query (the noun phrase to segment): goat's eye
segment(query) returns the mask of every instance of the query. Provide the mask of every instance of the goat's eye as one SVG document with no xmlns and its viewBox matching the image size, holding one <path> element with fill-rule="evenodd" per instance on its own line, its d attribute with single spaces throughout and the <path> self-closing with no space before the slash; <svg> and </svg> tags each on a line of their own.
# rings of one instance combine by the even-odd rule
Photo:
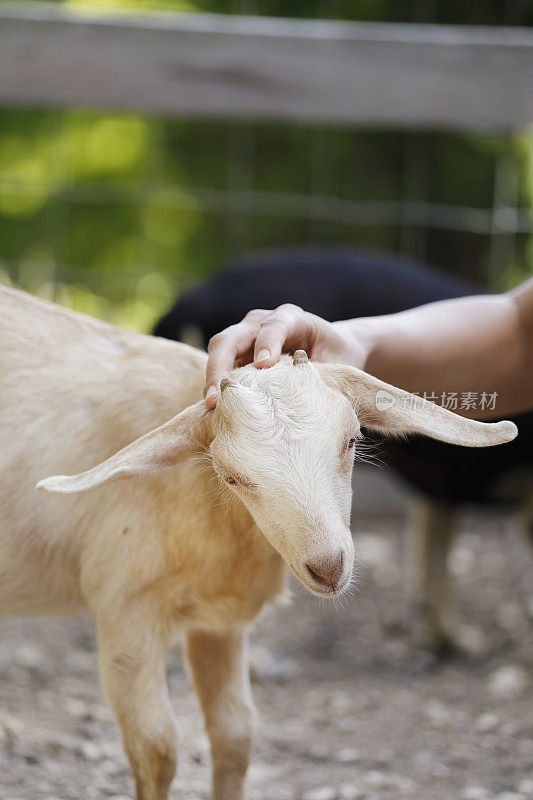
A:
<svg viewBox="0 0 533 800">
<path fill-rule="evenodd" d="M 350 449 L 354 447 L 356 440 L 355 438 L 351 438 L 348 442 L 348 449 Z"/>
<path fill-rule="evenodd" d="M 224 479 L 227 483 L 231 485 L 235 485 L 237 484 L 237 480 L 233 477 L 229 476 L 225 476 Z"/>
</svg>

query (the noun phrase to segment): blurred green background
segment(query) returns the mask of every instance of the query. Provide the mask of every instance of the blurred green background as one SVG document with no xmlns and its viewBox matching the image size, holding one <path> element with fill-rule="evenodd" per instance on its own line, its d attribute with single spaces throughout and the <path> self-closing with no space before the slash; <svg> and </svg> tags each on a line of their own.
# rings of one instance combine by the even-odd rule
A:
<svg viewBox="0 0 533 800">
<path fill-rule="evenodd" d="M 81 111 L 53 112 L 0 108 L 0 279 L 129 328 L 147 331 L 178 293 L 235 256 L 254 248 L 311 242 L 361 246 L 411 255 L 501 290 L 517 283 L 533 271 L 533 243 L 527 228 L 518 233 L 496 216 L 490 226 L 476 222 L 476 209 L 490 210 L 496 205 L 508 206 L 508 215 L 520 206 L 529 221 L 533 207 L 533 133 L 521 132 L 502 136 L 281 124 L 215 122 Z M 349 0 L 275 2 L 150 0 L 126 3 L 121 0 L 92 1 L 93 7 L 201 11 L 355 20 L 530 26 L 533 22 L 533 1 L 425 2 L 409 0 Z M 459 207 L 460 229 L 444 228 L 437 223 L 413 225 L 402 213 L 402 203 L 429 203 Z M 317 202 L 317 197 L 339 199 L 344 202 Z M 473 216 L 460 211 L 471 208 Z"/>
</svg>

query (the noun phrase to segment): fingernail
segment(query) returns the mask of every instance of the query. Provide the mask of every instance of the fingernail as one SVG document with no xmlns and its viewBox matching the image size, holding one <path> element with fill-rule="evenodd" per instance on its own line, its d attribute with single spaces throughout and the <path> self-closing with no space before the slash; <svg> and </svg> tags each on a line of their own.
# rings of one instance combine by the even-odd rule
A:
<svg viewBox="0 0 533 800">
<path fill-rule="evenodd" d="M 218 393 L 217 387 L 215 385 L 211 385 L 207 390 L 206 395 L 206 399 L 207 399 Z"/>
<path fill-rule="evenodd" d="M 266 360 L 270 358 L 271 354 L 269 350 L 268 349 L 264 349 L 260 351 L 259 352 L 255 360 L 256 364 Z"/>
</svg>

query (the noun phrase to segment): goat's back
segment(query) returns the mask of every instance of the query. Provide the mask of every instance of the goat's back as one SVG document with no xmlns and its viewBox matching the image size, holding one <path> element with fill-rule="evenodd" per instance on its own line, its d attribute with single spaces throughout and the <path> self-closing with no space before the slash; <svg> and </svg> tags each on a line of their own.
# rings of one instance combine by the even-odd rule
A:
<svg viewBox="0 0 533 800">
<path fill-rule="evenodd" d="M 78 566 L 80 542 L 100 510 L 101 498 L 48 496 L 34 489 L 37 482 L 48 475 L 78 473 L 101 461 L 137 437 L 159 425 L 201 397 L 206 355 L 189 347 L 124 331 L 80 314 L 74 313 L 7 287 L 0 287 L 0 319 L 3 330 L 0 360 L 2 387 L 0 394 L 0 605 L 5 613 L 18 613 L 38 591 L 44 596 L 64 596 L 66 605 L 79 601 Z M 43 604 L 43 614 L 51 610 Z"/>
</svg>

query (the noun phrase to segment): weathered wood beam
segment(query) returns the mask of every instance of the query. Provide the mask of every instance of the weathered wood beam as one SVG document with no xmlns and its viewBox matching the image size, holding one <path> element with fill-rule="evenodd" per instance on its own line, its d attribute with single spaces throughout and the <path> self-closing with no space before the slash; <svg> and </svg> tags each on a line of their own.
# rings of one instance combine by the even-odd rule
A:
<svg viewBox="0 0 533 800">
<path fill-rule="evenodd" d="M 0 5 L 0 103 L 16 106 L 47 107 L 86 107 L 233 119 L 304 121 L 380 126 L 508 130 L 533 122 L 533 31 L 525 29 L 330 22 L 197 14 L 103 14 L 69 9 L 59 5 L 18 2 Z"/>
</svg>

